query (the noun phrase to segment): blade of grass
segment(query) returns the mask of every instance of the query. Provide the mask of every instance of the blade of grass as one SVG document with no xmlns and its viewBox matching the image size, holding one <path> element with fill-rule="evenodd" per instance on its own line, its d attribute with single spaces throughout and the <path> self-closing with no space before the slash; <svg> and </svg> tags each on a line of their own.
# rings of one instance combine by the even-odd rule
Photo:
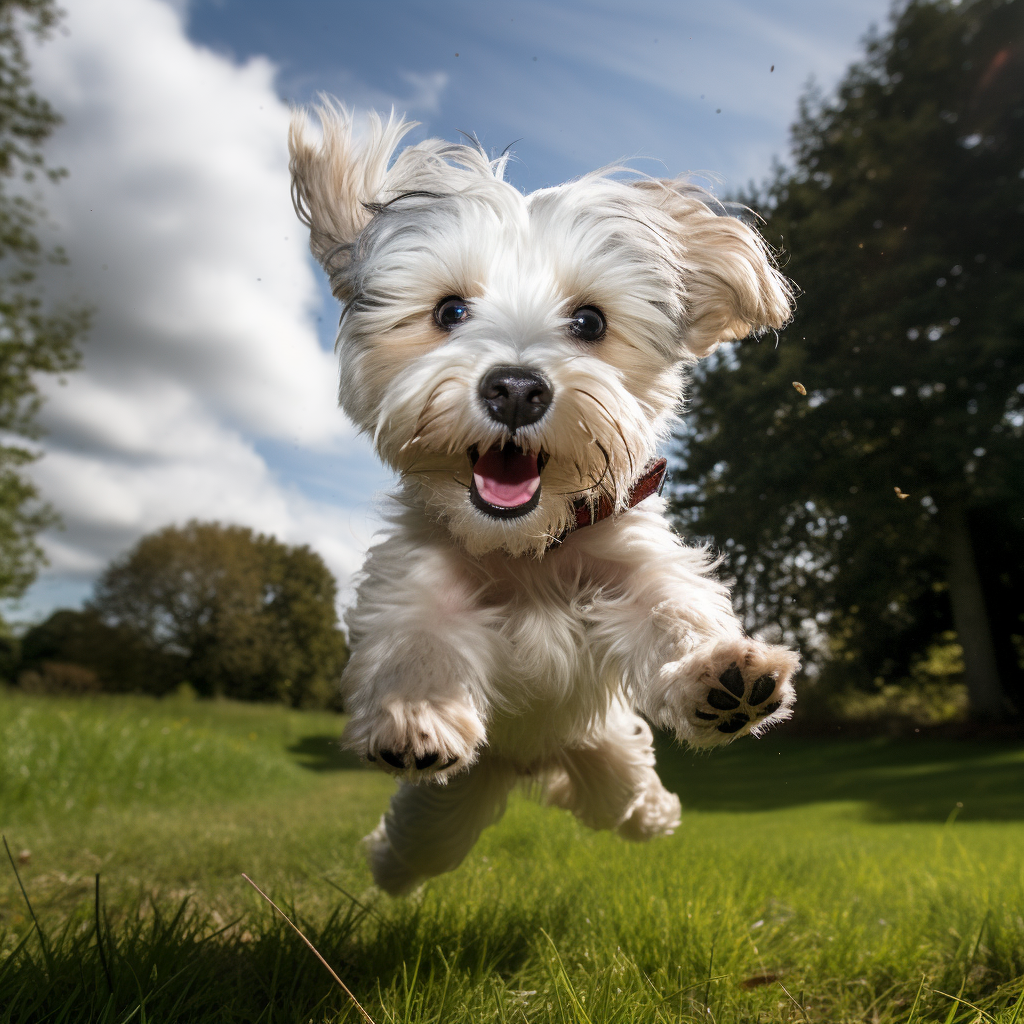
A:
<svg viewBox="0 0 1024 1024">
<path fill-rule="evenodd" d="M 320 875 L 321 879 L 343 895 L 367 914 L 382 922 L 383 920 L 379 914 L 370 906 L 366 905 L 348 892 L 348 891 L 325 875 Z"/>
<path fill-rule="evenodd" d="M 263 892 L 247 874 L 243 873 L 241 877 L 261 895 L 297 934 L 327 970 L 335 981 L 345 993 L 368 1024 L 374 1024 L 372 1019 L 356 998 L 315 947 L 298 927 L 274 902 L 267 894 Z"/>
<path fill-rule="evenodd" d="M 960 998 L 966 984 L 966 975 L 962 982 L 957 997 L 948 997 L 955 1000 L 952 1005 L 945 1021 L 944 1024 L 953 1024 Z"/>
<path fill-rule="evenodd" d="M 16 956 L 28 942 L 31 938 L 32 932 L 28 931 L 22 937 L 17 944 L 4 958 L 0 963 L 0 978 L 3 977 L 7 969 L 17 962 Z"/>
<path fill-rule="evenodd" d="M 909 1017 L 907 1019 L 906 1024 L 913 1024 L 913 1020 L 917 1009 L 925 981 L 925 975 L 922 975 L 921 981 L 914 1000 Z"/>
<path fill-rule="evenodd" d="M 51 959 L 45 935 L 41 928 L 22 880 L 5 835 L 2 835 L 2 840 L 9 860 L 25 902 L 39 937 L 44 956 L 49 970 L 51 966 Z"/>
<path fill-rule="evenodd" d="M 591 1019 L 584 1008 L 568 975 L 558 950 L 549 934 L 542 928 L 541 932 L 550 944 L 559 968 L 559 978 L 565 988 L 570 1001 L 576 1013 L 581 1020 L 582 1024 L 592 1024 Z"/>
<path fill-rule="evenodd" d="M 942 996 L 955 1000 L 955 1003 L 959 1003 L 971 1008 L 988 1020 L 996 1024 L 995 1018 L 985 1011 L 968 1000 L 961 998 L 961 995 L 953 996 L 939 990 L 932 989 L 931 991 Z"/>
<path fill-rule="evenodd" d="M 705 1010 L 710 1014 L 710 994 L 711 978 L 713 971 L 713 964 L 715 947 L 715 943 L 717 939 L 717 934 L 712 940 L 710 951 L 708 967 L 708 975 L 705 987 L 704 1006 Z"/>
<path fill-rule="evenodd" d="M 109 990 L 113 994 L 114 988 L 111 973 L 104 949 L 102 936 L 100 885 L 100 872 L 95 874 L 95 901 L 94 905 L 95 913 L 96 941 L 99 955 Z"/>
<path fill-rule="evenodd" d="M 445 978 L 441 996 L 440 1005 L 437 1015 L 436 1024 L 443 1024 L 444 1014 L 444 1010 L 447 998 L 451 976 L 451 968 L 440 946 L 436 946 L 436 950 L 441 960 L 445 967 Z M 499 1011 L 503 1017 L 504 1015 L 500 999 L 498 999 Z"/>
<path fill-rule="evenodd" d="M 1014 1007 L 1014 1012 L 1012 1017 L 1006 1024 L 1017 1024 L 1018 1019 L 1024 1006 L 1024 989 L 1022 989 L 1021 993 Z"/>
<path fill-rule="evenodd" d="M 778 984 L 783 991 L 799 1010 L 805 1021 L 809 1023 L 809 1019 L 805 1009 L 801 1002 L 794 997 L 780 980 L 778 980 L 774 983 Z"/>
</svg>

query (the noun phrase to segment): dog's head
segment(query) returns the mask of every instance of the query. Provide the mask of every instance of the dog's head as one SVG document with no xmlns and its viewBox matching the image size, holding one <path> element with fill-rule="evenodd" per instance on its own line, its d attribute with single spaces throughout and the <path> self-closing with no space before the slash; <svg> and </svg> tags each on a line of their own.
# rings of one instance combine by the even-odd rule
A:
<svg viewBox="0 0 1024 1024">
<path fill-rule="evenodd" d="M 781 325 L 790 317 L 790 291 L 759 235 L 694 186 L 679 181 L 629 180 L 603 172 L 525 196 L 502 180 L 505 160 L 491 161 L 479 148 L 429 140 L 392 155 L 412 123 L 371 117 L 367 137 L 356 143 L 348 115 L 330 106 L 321 109 L 319 138 L 301 113 L 294 117 L 289 137 L 296 211 L 311 230 L 311 246 L 344 307 L 338 338 L 341 404 L 426 510 L 474 555 L 501 548 L 511 555 L 539 554 L 575 520 L 573 500 L 605 496 L 619 509 L 670 426 L 681 400 L 683 367 L 727 340 Z"/>
</svg>

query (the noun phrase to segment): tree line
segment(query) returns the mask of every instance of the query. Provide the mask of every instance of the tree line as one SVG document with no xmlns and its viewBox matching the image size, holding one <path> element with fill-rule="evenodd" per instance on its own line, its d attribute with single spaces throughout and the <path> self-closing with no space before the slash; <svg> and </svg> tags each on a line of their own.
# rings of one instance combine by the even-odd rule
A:
<svg viewBox="0 0 1024 1024">
<path fill-rule="evenodd" d="M 340 677 L 348 652 L 336 615 L 336 581 L 321 558 L 307 546 L 290 546 L 244 527 L 192 521 L 182 528 L 168 527 L 142 538 L 127 554 L 111 563 L 96 583 L 92 600 L 81 610 L 60 609 L 20 638 L 6 642 L 7 678 L 40 692 L 136 692 L 162 695 L 186 686 L 201 696 L 223 696 L 241 700 L 282 701 L 298 707 L 335 707 Z"/>
<path fill-rule="evenodd" d="M 740 199 L 763 219 L 763 230 L 800 290 L 794 320 L 779 338 L 748 339 L 728 347 L 695 373 L 685 426 L 676 440 L 672 493 L 675 513 L 687 533 L 707 536 L 724 554 L 750 628 L 779 625 L 818 668 L 822 685 L 874 688 L 907 678 L 937 644 L 959 643 L 972 712 L 981 717 L 1024 716 L 1024 61 L 1023 0 L 912 0 L 895 10 L 888 33 L 873 36 L 832 97 L 805 94 L 792 133 L 791 162 Z"/>
</svg>

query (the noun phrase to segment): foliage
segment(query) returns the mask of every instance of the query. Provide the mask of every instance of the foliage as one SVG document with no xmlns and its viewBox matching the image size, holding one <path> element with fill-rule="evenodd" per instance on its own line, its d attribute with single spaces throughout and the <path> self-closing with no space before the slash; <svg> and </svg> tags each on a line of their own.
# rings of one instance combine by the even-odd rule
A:
<svg viewBox="0 0 1024 1024">
<path fill-rule="evenodd" d="M 392 901 L 371 890 L 358 839 L 378 821 L 394 783 L 379 771 L 361 769 L 331 746 L 342 719 L 267 705 L 113 697 L 67 700 L 0 693 L 0 819 L 47 942 L 44 952 L 10 867 L 0 874 L 0 1019 L 7 1021 L 178 1021 L 358 1021 L 358 1017 L 314 957 L 239 877 L 244 870 L 293 916 L 379 1024 L 490 1021 L 540 1024 L 717 1021 L 876 1021 L 887 1024 L 989 1021 L 955 996 L 981 1007 L 998 1024 L 1010 1024 L 1024 983 L 1024 930 L 1019 848 L 1024 840 L 1024 752 L 1019 745 L 942 741 L 805 741 L 779 733 L 710 753 L 658 752 L 667 785 L 683 793 L 687 809 L 677 835 L 641 845 L 587 830 L 567 814 L 519 796 L 458 871 L 430 882 L 414 897 Z M 95 872 L 101 872 L 99 937 L 95 905 Z"/>
<path fill-rule="evenodd" d="M 57 609 L 43 622 L 30 628 L 21 639 L 18 662 L 13 681 L 21 681 L 23 686 L 25 673 L 44 674 L 44 666 L 59 663 L 77 665 L 95 673 L 101 688 L 109 692 L 158 692 L 174 684 L 167 676 L 172 670 L 146 644 L 141 636 L 130 627 L 106 624 L 94 610 Z"/>
<path fill-rule="evenodd" d="M 97 582 L 93 601 L 84 611 L 58 610 L 45 622 L 28 631 L 22 641 L 22 665 L 32 669 L 49 660 L 76 663 L 97 671 L 106 689 L 166 693 L 186 681 L 202 696 L 218 695 L 250 700 L 284 700 L 295 706 L 325 706 L 332 701 L 347 653 L 335 610 L 336 582 L 320 557 L 305 546 L 291 547 L 242 527 L 192 521 L 183 528 L 169 527 L 143 538 L 124 557 L 112 563 Z"/>
<path fill-rule="evenodd" d="M 985 608 L 1004 694 L 1024 714 L 1024 679 L 1017 651 L 1024 628 L 1024 46 L 1024 4 L 1019 0 L 912 0 L 895 10 L 889 34 L 867 40 L 864 60 L 850 68 L 834 97 L 805 96 L 793 132 L 792 162 L 746 200 L 766 217 L 764 233 L 786 256 L 785 270 L 801 288 L 794 320 L 780 340 L 747 340 L 728 348 L 696 374 L 674 482 L 675 509 L 688 532 L 712 537 L 726 554 L 742 609 L 751 628 L 777 623 L 832 680 L 851 680 L 869 688 L 911 676 L 931 645 L 954 626 L 950 587 L 960 588 L 972 548 L 981 585 L 973 604 Z M 957 622 L 969 677 L 984 645 L 984 621 L 977 637 Z M 816 653 L 812 641 L 825 628 L 827 647 Z"/>
<path fill-rule="evenodd" d="M 39 502 L 36 489 L 22 471 L 38 455 L 21 441 L 37 436 L 36 416 L 40 402 L 38 374 L 64 373 L 77 365 L 76 337 L 87 327 L 86 312 L 48 309 L 33 288 L 36 267 L 44 260 L 64 260 L 61 251 L 46 251 L 34 230 L 43 212 L 26 194 L 38 172 L 56 181 L 63 172 L 46 167 L 40 147 L 60 121 L 56 111 L 33 91 L 24 44 L 26 33 L 43 38 L 57 22 L 59 12 L 53 0 L 0 0 L 0 438 L 0 597 L 18 597 L 34 578 L 43 555 L 34 539 L 39 530 L 55 521 L 52 512 Z"/>
</svg>

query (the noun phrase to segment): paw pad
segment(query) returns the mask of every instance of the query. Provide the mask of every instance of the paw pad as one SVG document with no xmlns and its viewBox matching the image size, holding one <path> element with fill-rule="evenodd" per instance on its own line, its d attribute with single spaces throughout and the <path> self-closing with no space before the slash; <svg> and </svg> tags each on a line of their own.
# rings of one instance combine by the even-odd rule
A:
<svg viewBox="0 0 1024 1024">
<path fill-rule="evenodd" d="M 449 768 L 458 762 L 458 756 L 454 756 L 438 765 L 439 755 L 436 751 L 429 751 L 420 756 L 415 756 L 411 751 L 405 750 L 398 751 L 390 749 L 382 749 L 377 752 L 381 761 L 399 771 L 404 771 L 413 767 L 419 771 L 424 771 L 432 767 L 439 771 Z M 369 761 L 376 761 L 378 757 L 371 753 L 366 756 Z"/>
<path fill-rule="evenodd" d="M 705 699 L 710 711 L 695 710 L 694 714 L 700 720 L 717 723 L 715 729 L 724 734 L 737 733 L 752 721 L 757 721 L 779 710 L 782 705 L 781 700 L 765 704 L 776 691 L 777 679 L 768 673 L 749 680 L 745 679 L 737 663 L 733 662 L 717 678 L 723 689 L 710 688 Z"/>
</svg>

